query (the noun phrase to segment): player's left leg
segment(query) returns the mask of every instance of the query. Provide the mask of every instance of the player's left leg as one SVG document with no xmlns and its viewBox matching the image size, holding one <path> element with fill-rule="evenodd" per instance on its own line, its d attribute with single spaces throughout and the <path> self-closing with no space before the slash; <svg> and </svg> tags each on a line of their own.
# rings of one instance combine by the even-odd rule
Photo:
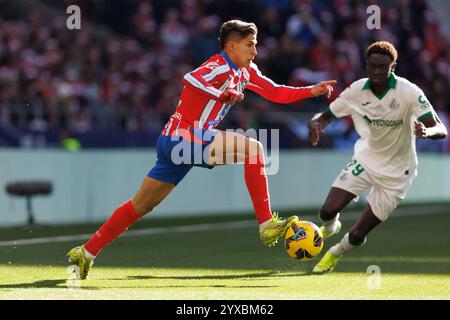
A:
<svg viewBox="0 0 450 320">
<path fill-rule="evenodd" d="M 95 234 L 84 246 L 85 250 L 95 257 L 106 246 L 146 214 L 150 212 L 175 188 L 175 184 L 162 181 L 147 176 L 142 183 L 140 188 L 134 197 L 117 208 L 110 217 L 98 230 Z"/>
<path fill-rule="evenodd" d="M 249 192 L 259 225 L 260 233 L 260 237 L 263 243 L 268 246 L 275 245 L 278 239 L 286 230 L 291 225 L 298 220 L 298 216 L 292 216 L 285 220 L 279 218 L 276 213 L 272 214 L 270 203 L 268 181 L 265 169 L 265 162 L 263 146 L 260 142 L 256 140 L 237 133 L 231 132 L 218 131 L 213 141 L 209 147 L 209 162 L 211 166 L 238 163 L 244 163 L 244 179 Z"/>
<path fill-rule="evenodd" d="M 329 249 L 319 263 L 314 267 L 313 272 L 316 273 L 323 273 L 332 271 L 341 257 L 346 253 L 365 244 L 368 233 L 379 224 L 382 222 L 374 213 L 369 203 L 367 203 L 363 212 L 359 219 L 351 228 L 349 232 L 345 234 L 341 241 Z"/>
<path fill-rule="evenodd" d="M 79 267 L 79 275 L 80 279 L 86 279 L 94 259 L 99 253 L 103 249 L 146 214 L 151 211 L 175 188 L 175 184 L 161 181 L 146 176 L 139 190 L 134 197 L 115 209 L 112 214 L 88 241 L 83 245 L 75 247 L 68 252 L 68 258 L 72 264 Z"/>
<path fill-rule="evenodd" d="M 164 136 L 159 136 L 157 143 L 157 159 L 156 163 L 144 179 L 139 190 L 133 198 L 127 201 L 115 209 L 112 214 L 90 239 L 83 245 L 71 249 L 67 255 L 71 263 L 80 269 L 78 275 L 80 279 L 86 279 L 94 259 L 99 253 L 103 249 L 114 240 L 118 237 L 143 216 L 154 209 L 159 203 L 165 199 L 168 195 L 190 170 L 193 166 L 189 164 L 176 165 L 171 161 L 170 154 L 172 148 L 179 142 L 172 142 L 170 137 Z"/>
<path fill-rule="evenodd" d="M 336 178 L 319 213 L 319 218 L 322 225 L 320 228 L 325 239 L 327 239 L 334 235 L 338 234 L 341 228 L 341 223 L 339 220 L 340 214 L 345 207 L 354 199 L 370 187 L 372 183 L 368 175 L 359 163 L 355 160 L 354 160 L 347 164 Z"/>
</svg>

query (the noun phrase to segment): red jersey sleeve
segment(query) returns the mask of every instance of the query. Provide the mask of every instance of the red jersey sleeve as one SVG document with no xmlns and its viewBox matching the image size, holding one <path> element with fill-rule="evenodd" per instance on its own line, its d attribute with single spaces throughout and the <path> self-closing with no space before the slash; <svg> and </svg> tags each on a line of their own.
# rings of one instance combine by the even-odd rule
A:
<svg viewBox="0 0 450 320">
<path fill-rule="evenodd" d="M 214 79 L 223 74 L 229 71 L 229 67 L 226 63 L 221 65 L 216 62 L 207 62 L 202 65 L 193 71 L 188 73 L 183 77 L 182 82 L 186 87 L 192 90 L 196 93 L 205 97 L 219 101 L 219 98 L 222 93 L 222 91 L 214 87 L 211 83 Z"/>
<path fill-rule="evenodd" d="M 245 88 L 252 90 L 266 99 L 273 102 L 285 104 L 294 102 L 303 99 L 313 97 L 311 91 L 311 87 L 296 87 L 281 85 L 275 83 L 270 79 L 264 76 L 259 70 L 256 64 L 252 63 L 248 69 L 250 76 L 249 82 Z"/>
</svg>

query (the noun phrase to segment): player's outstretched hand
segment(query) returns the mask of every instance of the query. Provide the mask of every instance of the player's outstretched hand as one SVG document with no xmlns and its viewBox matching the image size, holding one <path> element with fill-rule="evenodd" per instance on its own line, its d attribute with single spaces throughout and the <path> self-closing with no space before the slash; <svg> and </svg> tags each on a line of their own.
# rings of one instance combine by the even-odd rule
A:
<svg viewBox="0 0 450 320">
<path fill-rule="evenodd" d="M 333 93 L 333 89 L 332 85 L 337 83 L 337 81 L 335 80 L 328 80 L 326 81 L 322 81 L 315 85 L 311 88 L 311 93 L 312 93 L 314 97 L 316 97 L 323 94 L 326 94 L 328 99 L 330 98 L 332 91 Z"/>
<path fill-rule="evenodd" d="M 322 125 L 319 121 L 313 120 L 312 119 L 309 123 L 308 127 L 309 129 L 309 139 L 311 143 L 313 146 L 317 146 L 319 143 L 321 134 L 325 131 L 324 130 Z"/>
<path fill-rule="evenodd" d="M 242 93 L 240 93 L 233 89 L 228 89 L 224 91 L 223 91 L 219 98 L 219 99 L 222 103 L 229 104 L 233 104 L 237 102 L 241 102 L 244 98 L 244 94 Z"/>
<path fill-rule="evenodd" d="M 421 138 L 426 139 L 427 137 L 427 133 L 426 129 L 427 129 L 423 123 L 422 122 L 414 121 L 414 134 L 415 134 L 417 138 Z"/>
</svg>

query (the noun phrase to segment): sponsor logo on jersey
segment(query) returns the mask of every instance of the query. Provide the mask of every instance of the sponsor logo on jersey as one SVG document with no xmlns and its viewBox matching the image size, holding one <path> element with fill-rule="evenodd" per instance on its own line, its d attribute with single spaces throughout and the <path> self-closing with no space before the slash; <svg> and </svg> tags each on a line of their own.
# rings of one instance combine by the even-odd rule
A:
<svg viewBox="0 0 450 320">
<path fill-rule="evenodd" d="M 369 119 L 371 118 L 368 118 L 365 114 L 364 118 L 370 125 L 372 122 L 373 121 Z"/>
<path fill-rule="evenodd" d="M 403 119 L 395 120 L 389 120 L 375 119 L 371 119 L 365 115 L 364 118 L 370 125 L 378 127 L 392 127 L 397 128 L 403 126 Z"/>
<path fill-rule="evenodd" d="M 418 100 L 421 105 L 421 109 L 425 110 L 426 109 L 430 106 L 429 102 L 427 101 L 423 95 L 420 95 L 418 98 Z"/>
</svg>

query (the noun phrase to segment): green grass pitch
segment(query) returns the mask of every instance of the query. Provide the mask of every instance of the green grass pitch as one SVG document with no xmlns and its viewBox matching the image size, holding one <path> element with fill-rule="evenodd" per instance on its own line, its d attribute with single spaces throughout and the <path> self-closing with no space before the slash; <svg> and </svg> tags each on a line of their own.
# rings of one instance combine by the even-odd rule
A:
<svg viewBox="0 0 450 320">
<path fill-rule="evenodd" d="M 319 258 L 303 263 L 291 259 L 285 252 L 281 240 L 275 248 L 266 248 L 259 241 L 256 225 L 237 229 L 184 232 L 170 232 L 162 234 L 120 238 L 115 241 L 98 256 L 87 281 L 77 281 L 69 278 L 67 271 L 68 264 L 65 256 L 68 250 L 83 241 L 54 242 L 30 245 L 0 246 L 0 299 L 169 299 L 174 300 L 219 299 L 246 299 L 250 300 L 283 299 L 450 299 L 450 215 L 448 211 L 442 213 L 393 216 L 370 234 L 366 245 L 344 257 L 337 266 L 335 272 L 324 275 L 311 275 L 310 271 Z M 29 228 L 0 228 L 0 244 L 7 240 L 91 233 L 98 229 L 96 225 L 60 226 Z M 252 215 L 229 216 L 184 219 L 145 219 L 129 231 L 145 228 L 231 221 L 252 219 Z M 327 240 L 322 254 L 345 233 L 355 220 L 345 219 L 340 236 Z M 380 272 L 379 277 L 368 271 L 368 267 L 376 265 Z"/>
</svg>

